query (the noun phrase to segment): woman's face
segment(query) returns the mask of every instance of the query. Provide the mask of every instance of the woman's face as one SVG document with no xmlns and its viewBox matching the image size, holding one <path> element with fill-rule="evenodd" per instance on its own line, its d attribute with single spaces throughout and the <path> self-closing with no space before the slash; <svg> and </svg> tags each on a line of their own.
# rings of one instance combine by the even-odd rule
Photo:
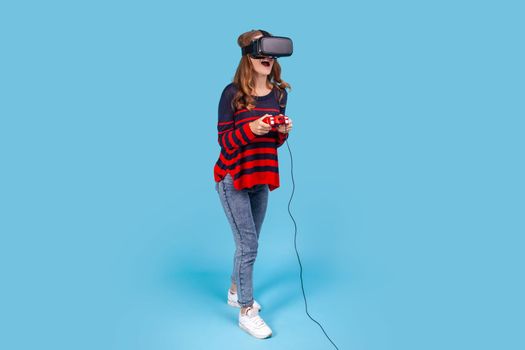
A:
<svg viewBox="0 0 525 350">
<path fill-rule="evenodd" d="M 268 75 L 271 73 L 274 62 L 273 58 L 266 57 L 261 59 L 255 59 L 250 56 L 249 57 L 249 58 L 251 62 L 256 73 L 262 75 Z M 259 38 L 263 35 L 257 35 L 252 39 L 254 40 Z"/>
</svg>

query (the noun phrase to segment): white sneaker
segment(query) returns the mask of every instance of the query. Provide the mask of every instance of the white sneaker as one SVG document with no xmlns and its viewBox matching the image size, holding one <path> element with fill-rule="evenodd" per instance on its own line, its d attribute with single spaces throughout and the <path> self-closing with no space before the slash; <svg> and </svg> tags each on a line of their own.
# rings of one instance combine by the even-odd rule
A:
<svg viewBox="0 0 525 350">
<path fill-rule="evenodd" d="M 253 336 L 260 339 L 268 338 L 272 335 L 272 331 L 264 321 L 259 315 L 258 309 L 253 307 L 248 307 L 245 316 L 239 310 L 239 324 L 240 328 L 244 330 Z"/>
<path fill-rule="evenodd" d="M 238 302 L 238 294 L 236 293 L 231 293 L 231 290 L 228 290 L 228 297 L 227 301 L 229 305 L 235 307 L 239 308 L 241 307 L 239 303 Z M 259 312 L 262 308 L 261 305 L 256 301 L 254 300 L 253 306 L 259 309 Z"/>
</svg>

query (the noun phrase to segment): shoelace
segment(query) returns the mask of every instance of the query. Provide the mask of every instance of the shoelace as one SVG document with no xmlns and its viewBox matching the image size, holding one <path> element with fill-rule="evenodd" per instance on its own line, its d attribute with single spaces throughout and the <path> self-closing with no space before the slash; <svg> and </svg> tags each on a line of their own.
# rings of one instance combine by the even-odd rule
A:
<svg viewBox="0 0 525 350">
<path fill-rule="evenodd" d="M 258 314 L 258 313 L 252 316 L 248 315 L 248 312 L 251 310 L 256 310 L 252 308 L 247 310 L 246 314 L 254 325 L 258 328 L 264 327 L 265 326 L 265 322 L 264 321 Z"/>
<path fill-rule="evenodd" d="M 265 322 L 264 321 L 260 316 L 256 315 L 256 316 L 251 317 L 252 321 L 257 328 L 261 328 L 265 326 Z"/>
</svg>

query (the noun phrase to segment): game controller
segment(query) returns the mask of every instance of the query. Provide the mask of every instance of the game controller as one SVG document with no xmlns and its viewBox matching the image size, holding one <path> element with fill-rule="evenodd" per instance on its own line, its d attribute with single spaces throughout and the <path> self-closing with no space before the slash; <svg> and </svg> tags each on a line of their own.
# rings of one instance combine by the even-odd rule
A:
<svg viewBox="0 0 525 350">
<path fill-rule="evenodd" d="M 264 118 L 263 121 L 264 122 L 272 126 L 286 125 L 289 124 L 289 120 L 287 116 L 282 115 L 278 115 L 276 116 L 269 116 Z"/>
</svg>

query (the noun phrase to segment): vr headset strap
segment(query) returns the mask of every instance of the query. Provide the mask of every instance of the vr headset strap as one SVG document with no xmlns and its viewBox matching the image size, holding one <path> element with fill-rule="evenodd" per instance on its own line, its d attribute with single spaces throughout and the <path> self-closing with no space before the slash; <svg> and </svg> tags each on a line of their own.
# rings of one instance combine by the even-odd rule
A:
<svg viewBox="0 0 525 350">
<path fill-rule="evenodd" d="M 257 39 L 253 41 L 248 45 L 242 48 L 242 55 L 252 52 L 254 46 L 258 39 Z M 262 33 L 262 37 L 271 37 L 271 35 L 266 31 L 259 29 L 257 30 Z"/>
<path fill-rule="evenodd" d="M 257 30 L 260 31 L 263 35 L 263 37 L 271 37 L 271 35 L 267 32 L 263 30 L 259 29 Z"/>
</svg>

